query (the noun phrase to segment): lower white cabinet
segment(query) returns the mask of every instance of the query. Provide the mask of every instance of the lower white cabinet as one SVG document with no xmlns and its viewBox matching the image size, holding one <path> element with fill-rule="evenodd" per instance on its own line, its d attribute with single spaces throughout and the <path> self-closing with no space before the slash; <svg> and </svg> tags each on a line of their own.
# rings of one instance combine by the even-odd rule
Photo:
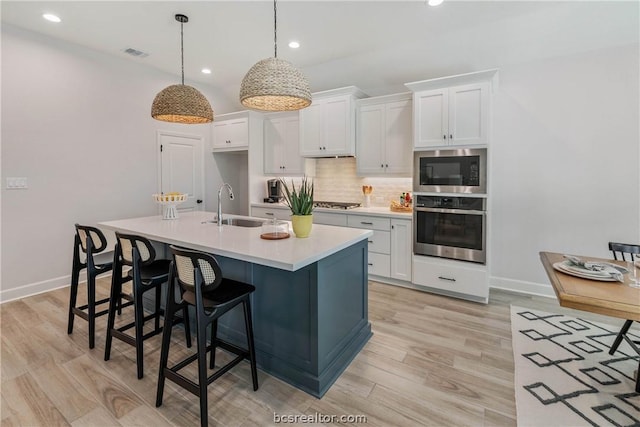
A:
<svg viewBox="0 0 640 427">
<path fill-rule="evenodd" d="M 368 253 L 368 274 L 383 277 L 390 277 L 391 269 L 391 248 L 390 241 L 391 219 L 387 217 L 359 215 L 349 215 L 347 219 L 347 225 L 350 227 L 368 229 L 373 230 L 374 234 L 369 238 Z"/>
<path fill-rule="evenodd" d="M 259 218 L 264 218 L 271 219 L 275 218 L 281 220 L 290 220 L 291 212 L 288 207 L 273 207 L 275 208 L 257 207 L 253 206 L 251 209 L 251 216 Z"/>
<path fill-rule="evenodd" d="M 343 227 L 347 226 L 347 215 L 342 213 L 335 213 L 323 212 L 313 211 L 313 223 L 318 224 L 338 226 L 342 226 Z"/>
<path fill-rule="evenodd" d="M 485 265 L 476 264 L 450 260 L 441 258 L 436 258 L 417 255 L 413 257 L 413 283 L 428 287 L 432 290 L 436 291 L 440 290 L 444 294 L 466 298 L 487 303 L 489 291 L 487 270 Z"/>
<path fill-rule="evenodd" d="M 390 277 L 400 280 L 408 281 L 412 281 L 412 220 L 396 219 L 391 219 L 390 244 Z"/>
</svg>

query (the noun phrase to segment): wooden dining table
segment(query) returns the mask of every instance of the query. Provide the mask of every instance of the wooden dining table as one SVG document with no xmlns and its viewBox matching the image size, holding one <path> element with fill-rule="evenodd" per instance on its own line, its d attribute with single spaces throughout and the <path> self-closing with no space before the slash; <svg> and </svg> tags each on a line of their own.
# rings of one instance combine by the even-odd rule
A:
<svg viewBox="0 0 640 427">
<path fill-rule="evenodd" d="M 559 302 L 561 306 L 629 320 L 640 321 L 640 288 L 634 288 L 629 285 L 628 275 L 624 275 L 625 283 L 614 281 L 601 281 L 582 278 L 574 276 L 555 270 L 552 265 L 564 260 L 563 254 L 548 252 L 540 252 L 540 258 Z M 579 256 L 582 260 L 589 261 L 614 263 L 626 267 L 626 262 L 585 256 Z"/>
<path fill-rule="evenodd" d="M 627 320 L 640 321 L 640 288 L 630 287 L 628 274 L 623 275 L 625 282 L 613 281 L 601 281 L 577 277 L 554 269 L 553 265 L 564 260 L 564 254 L 549 252 L 540 252 L 540 258 L 559 302 L 561 306 L 584 311 L 610 316 Z M 613 263 L 627 267 L 626 262 L 599 258 L 580 256 L 578 257 L 585 261 Z M 624 339 L 630 344 L 634 351 L 640 355 L 640 347 L 625 332 Z M 640 361 L 639 368 L 636 372 L 636 382 L 635 391 L 640 393 Z"/>
</svg>

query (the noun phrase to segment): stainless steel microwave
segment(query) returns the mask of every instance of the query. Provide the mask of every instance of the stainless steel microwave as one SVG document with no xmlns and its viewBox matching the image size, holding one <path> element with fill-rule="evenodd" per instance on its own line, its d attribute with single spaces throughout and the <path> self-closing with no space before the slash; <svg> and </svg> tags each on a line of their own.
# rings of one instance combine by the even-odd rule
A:
<svg viewBox="0 0 640 427">
<path fill-rule="evenodd" d="M 465 149 L 418 151 L 414 152 L 413 192 L 487 194 L 487 151 L 485 147 L 475 149 Z"/>
</svg>

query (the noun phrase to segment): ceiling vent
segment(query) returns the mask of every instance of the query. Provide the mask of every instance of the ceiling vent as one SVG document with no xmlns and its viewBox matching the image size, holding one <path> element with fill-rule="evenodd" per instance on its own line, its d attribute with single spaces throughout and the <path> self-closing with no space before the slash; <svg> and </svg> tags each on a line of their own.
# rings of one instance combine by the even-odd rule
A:
<svg viewBox="0 0 640 427">
<path fill-rule="evenodd" d="M 127 48 L 123 50 L 123 52 L 134 57 L 140 58 L 144 58 L 148 56 L 149 56 L 149 54 L 132 48 Z"/>
</svg>

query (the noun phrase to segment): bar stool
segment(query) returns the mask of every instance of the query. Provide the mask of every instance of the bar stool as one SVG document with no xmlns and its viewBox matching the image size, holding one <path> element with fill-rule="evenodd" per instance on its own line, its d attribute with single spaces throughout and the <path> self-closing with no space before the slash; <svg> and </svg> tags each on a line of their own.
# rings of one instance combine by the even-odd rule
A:
<svg viewBox="0 0 640 427">
<path fill-rule="evenodd" d="M 109 361 L 112 342 L 112 338 L 117 338 L 136 348 L 137 377 L 142 379 L 144 372 L 143 341 L 161 333 L 160 318 L 164 313 L 160 306 L 161 296 L 161 285 L 168 280 L 171 261 L 167 259 L 156 259 L 156 252 L 149 240 L 141 236 L 125 234 L 116 232 L 117 243 L 115 249 L 110 302 L 109 306 L 104 360 Z M 134 321 L 115 329 L 115 313 L 117 309 L 117 297 L 122 291 L 122 284 L 132 279 L 132 286 L 134 313 Z M 155 290 L 155 309 L 153 313 L 145 316 L 143 304 L 143 295 L 151 290 Z M 191 347 L 191 340 L 187 307 L 182 312 L 182 317 L 174 320 L 171 324 L 184 323 L 187 347 Z M 144 322 L 154 319 L 154 330 L 145 334 L 143 332 Z M 127 277 L 122 277 L 123 266 L 131 266 Z M 134 335 L 129 335 L 125 331 L 134 327 Z"/>
<path fill-rule="evenodd" d="M 162 406 L 165 378 L 174 382 L 200 398 L 200 407 L 201 426 L 206 427 L 208 423 L 207 386 L 244 359 L 249 359 L 254 392 L 258 389 L 258 383 L 250 302 L 250 294 L 255 291 L 255 287 L 249 284 L 223 278 L 220 266 L 212 255 L 201 252 L 171 247 L 173 259 L 166 302 L 166 312 L 161 351 L 156 406 Z M 197 353 L 186 358 L 172 367 L 168 367 L 168 356 L 172 326 L 173 313 L 190 305 L 195 307 L 197 328 L 196 333 Z M 243 307 L 247 340 L 246 350 L 216 337 L 218 319 L 240 303 Z M 206 354 L 210 350 L 210 369 L 213 369 L 215 362 L 215 351 L 217 346 L 238 356 L 209 376 L 207 375 Z M 198 384 L 178 372 L 178 371 L 196 360 L 198 361 Z M 206 329 L 211 323 L 211 346 L 206 346 Z M 176 303 L 174 287 L 177 281 L 182 299 Z"/>
<path fill-rule="evenodd" d="M 95 322 L 97 317 L 107 314 L 107 309 L 100 311 L 96 313 L 96 307 L 109 302 L 110 298 L 106 298 L 96 301 L 95 279 L 98 275 L 112 270 L 113 264 L 113 252 L 105 252 L 107 240 L 99 228 L 83 225 L 75 224 L 74 250 L 73 257 L 68 318 L 68 334 L 72 334 L 74 325 L 74 319 L 76 315 L 88 321 L 89 343 L 89 349 L 95 348 Z M 86 268 L 87 278 L 87 304 L 76 306 L 80 272 Z M 131 299 L 126 295 L 121 293 L 118 298 L 118 310 L 122 311 L 122 298 L 131 300 L 125 306 L 132 304 Z M 84 253 L 84 263 L 81 259 L 81 252 Z"/>
</svg>

